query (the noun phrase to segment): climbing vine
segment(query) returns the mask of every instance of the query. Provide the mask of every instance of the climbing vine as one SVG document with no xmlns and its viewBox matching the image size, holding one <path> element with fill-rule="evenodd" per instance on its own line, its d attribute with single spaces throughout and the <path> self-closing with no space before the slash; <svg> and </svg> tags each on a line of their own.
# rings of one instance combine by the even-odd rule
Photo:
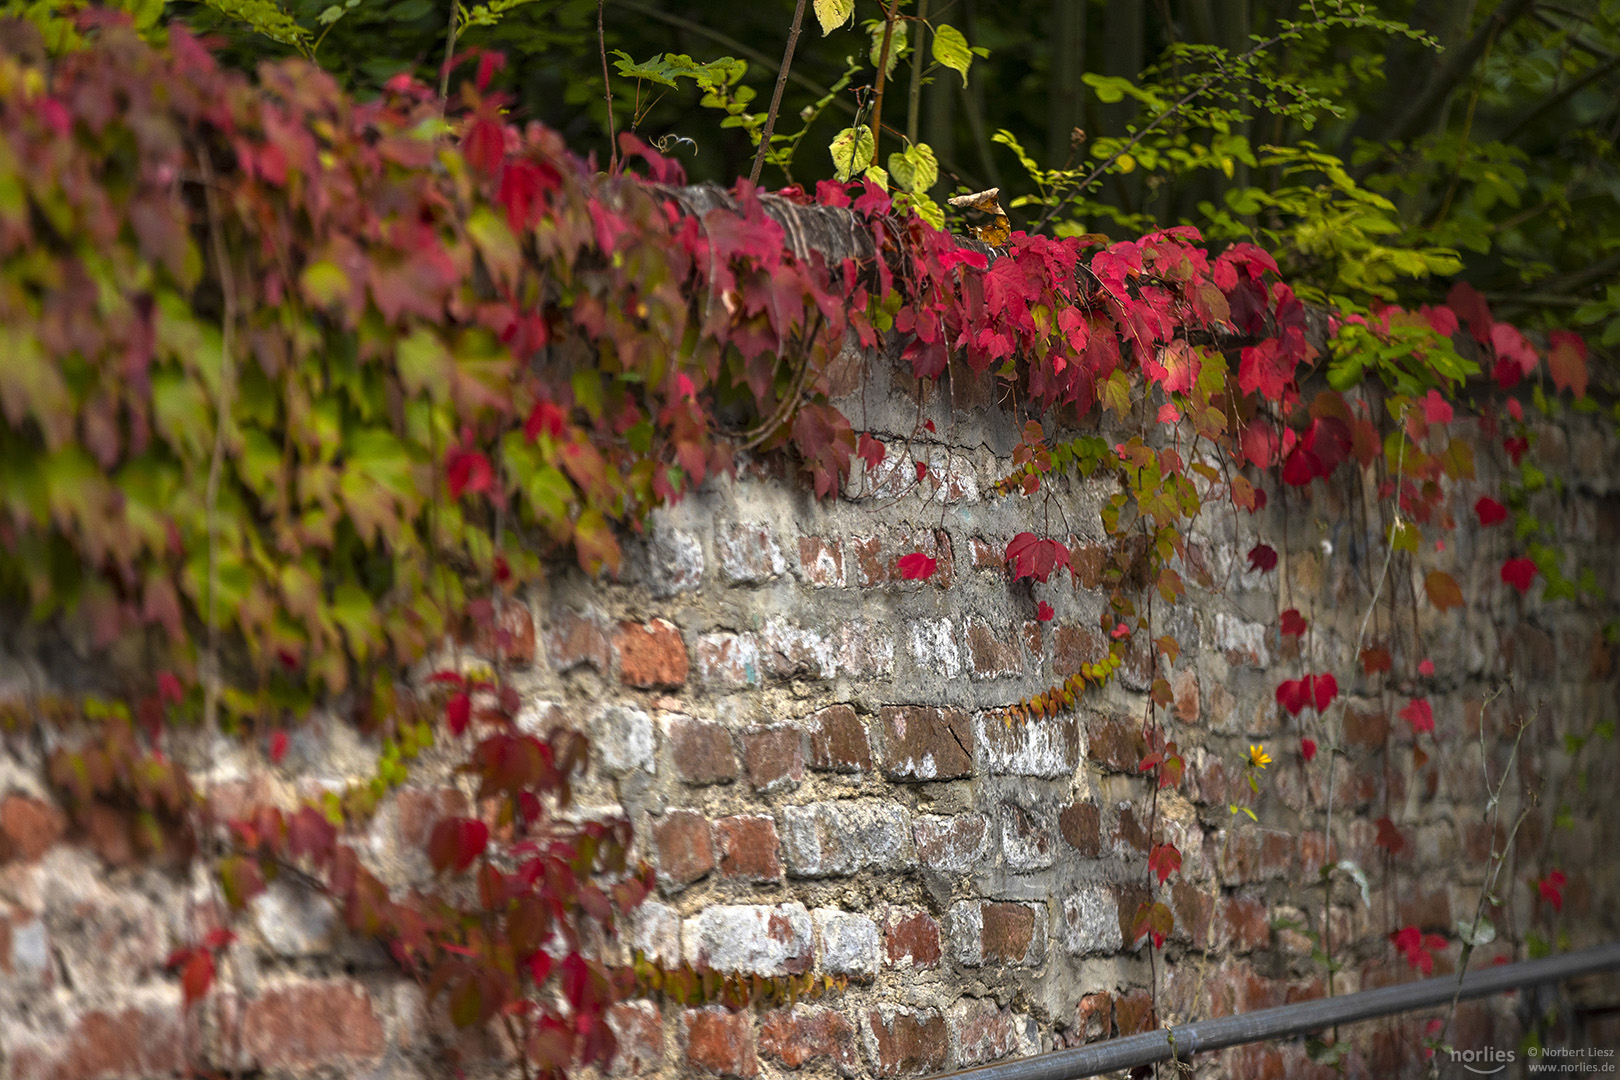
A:
<svg viewBox="0 0 1620 1080">
<path fill-rule="evenodd" d="M 625 169 L 600 174 L 568 152 L 555 131 L 511 124 L 489 82 L 501 59 L 486 54 L 448 112 L 431 89 L 402 77 L 362 104 L 304 61 L 265 65 L 256 82 L 225 71 L 181 28 L 154 49 L 112 15 L 82 17 L 83 47 L 51 58 L 22 23 L 0 45 L 0 587 L 107 658 L 101 685 L 77 697 L 42 695 L 3 716 L 12 731 L 50 732 L 50 777 L 83 830 L 115 830 L 140 857 L 205 858 L 233 910 L 285 875 L 327 893 L 464 1025 L 502 1022 L 532 1069 L 551 1074 L 613 1055 L 605 1009 L 633 990 L 735 1004 L 823 993 L 836 985 L 587 960 L 586 936 L 611 932 L 653 886 L 622 821 L 574 822 L 562 815 L 587 746 L 578 732 L 536 735 L 517 724 L 518 696 L 504 676 L 504 610 L 561 555 L 595 576 L 619 571 L 622 535 L 750 450 L 791 455 L 819 497 L 835 497 L 857 458 L 876 471 L 890 449 L 831 404 L 831 363 L 848 338 L 870 349 L 892 342 L 904 374 L 934 384 L 958 370 L 999 379 L 1028 418 L 1001 495 L 1047 499 L 1063 475 L 1118 481 L 1103 509 L 1106 648 L 1066 681 L 1005 710 L 1008 724 L 1063 713 L 1141 652 L 1151 673 L 1141 766 L 1155 790 L 1181 786 L 1186 762 L 1154 710 L 1168 705 L 1178 641 L 1155 631 L 1153 609 L 1215 579 L 1188 540 L 1201 513 L 1249 513 L 1354 463 L 1380 476 L 1389 554 L 1416 560 L 1425 531 L 1453 529 L 1452 485 L 1474 474 L 1473 445 L 1447 427 L 1484 374 L 1506 390 L 1546 369 L 1556 390 L 1585 395 L 1585 345 L 1562 333 L 1543 352 L 1460 284 L 1444 306 L 1311 315 L 1264 250 L 1242 242 L 1212 253 L 1187 226 L 1124 241 L 1014 233 L 993 249 L 933 227 L 870 180 L 764 195 L 743 182 L 720 205 L 683 187 L 680 168 L 629 134 L 618 141 Z M 339 710 L 382 740 L 375 776 L 292 809 L 263 805 L 222 820 L 170 746 L 178 731 L 224 732 L 280 763 L 292 732 L 317 710 Z M 477 788 L 474 808 L 434 824 L 426 851 L 437 874 L 470 882 L 470 892 L 394 898 L 349 841 L 429 745 L 451 744 Z M 1501 579 L 1523 593 L 1540 573 L 1550 597 L 1596 586 L 1566 579 L 1523 506 L 1543 477 L 1525 462 L 1518 484 L 1474 507 L 1481 526 L 1518 512 L 1524 553 L 1501 566 Z M 1336 673 L 1323 669 L 1280 684 L 1278 705 L 1317 722 L 1300 741 L 1306 759 L 1337 754 Z M 1004 552 L 1013 578 L 1044 586 L 1075 563 L 1065 539 L 1024 532 Z M 808 207 L 841 211 L 856 242 L 834 261 L 783 225 Z M 225 930 L 174 955 L 189 1005 L 209 992 Z M 1170 907 L 1155 898 L 1135 913 L 1134 934 L 1161 946 L 1174 927 Z M 1118 440 L 1056 434 L 1100 409 L 1138 432 Z M 1160 889 L 1182 868 L 1183 852 L 1155 831 L 1147 869 Z M 1521 403 L 1509 398 L 1503 448 L 1517 466 L 1529 443 Z M 1436 609 L 1464 603 L 1459 583 L 1438 569 L 1423 579 Z M 1413 697 L 1399 714 L 1420 734 L 1435 727 L 1428 701 Z M 1356 643 L 1366 673 L 1391 668 L 1387 644 Z M 922 551 L 900 558 L 902 577 L 928 579 L 938 565 Z M 1253 571 L 1274 571 L 1279 551 L 1263 542 L 1246 554 Z M 1394 944 L 1421 966 L 1432 945 L 1400 930 Z M 1253 788 L 1270 758 L 1255 746 L 1246 773 Z M 1301 638 L 1308 624 L 1290 608 L 1281 633 Z M 1556 870 L 1540 881 L 1542 896 L 1562 895 Z"/>
</svg>

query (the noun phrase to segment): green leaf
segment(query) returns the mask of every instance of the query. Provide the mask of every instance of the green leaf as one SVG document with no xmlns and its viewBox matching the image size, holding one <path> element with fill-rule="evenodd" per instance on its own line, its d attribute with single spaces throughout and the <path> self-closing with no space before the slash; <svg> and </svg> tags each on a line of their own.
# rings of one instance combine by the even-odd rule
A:
<svg viewBox="0 0 1620 1080">
<path fill-rule="evenodd" d="M 1456 927 L 1461 940 L 1470 946 L 1477 947 L 1489 944 L 1496 939 L 1497 933 L 1495 926 L 1488 916 L 1482 914 L 1476 922 L 1462 919 L 1457 920 Z"/>
<path fill-rule="evenodd" d="M 961 75 L 964 88 L 967 84 L 967 77 L 973 55 L 962 33 L 948 24 L 940 24 L 934 28 L 931 48 L 934 61 L 941 65 L 957 72 Z"/>
<path fill-rule="evenodd" d="M 852 176 L 863 172 L 871 165 L 875 152 L 875 145 L 871 130 L 864 126 L 847 128 L 837 134 L 829 147 L 839 181 L 846 181 Z"/>
<path fill-rule="evenodd" d="M 825 37 L 833 30 L 851 22 L 854 16 L 854 0 L 814 0 L 814 10 Z"/>
<path fill-rule="evenodd" d="M 907 30 L 905 22 L 896 22 L 890 35 L 888 56 L 884 74 L 886 78 L 892 75 L 907 45 Z M 882 56 L 885 23 L 879 19 L 871 25 L 871 47 L 869 53 L 870 63 L 876 68 Z"/>
<path fill-rule="evenodd" d="M 902 151 L 890 154 L 888 162 L 888 174 L 901 189 L 914 193 L 924 193 L 931 189 L 938 180 L 938 166 L 933 151 L 925 144 L 918 143 L 907 147 Z"/>
<path fill-rule="evenodd" d="M 401 381 L 409 394 L 414 395 L 426 390 L 432 399 L 440 401 L 447 399 L 454 372 L 454 364 L 449 350 L 436 334 L 425 327 L 418 327 L 403 341 L 399 343 L 397 351 L 397 365 Z"/>
<path fill-rule="evenodd" d="M 299 25 L 292 15 L 274 0 L 203 0 L 208 7 L 228 17 L 247 24 L 254 31 L 276 42 L 302 50 L 312 36 L 311 31 Z"/>
</svg>

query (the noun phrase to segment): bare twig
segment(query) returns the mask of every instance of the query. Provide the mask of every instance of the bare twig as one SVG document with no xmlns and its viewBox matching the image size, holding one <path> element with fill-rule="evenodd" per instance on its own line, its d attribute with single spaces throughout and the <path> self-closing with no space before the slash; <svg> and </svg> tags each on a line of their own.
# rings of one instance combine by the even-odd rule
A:
<svg viewBox="0 0 1620 1080">
<path fill-rule="evenodd" d="M 749 178 L 751 183 L 757 184 L 767 155 L 778 114 L 782 97 L 800 32 L 806 0 L 798 0 L 764 128 Z"/>
<path fill-rule="evenodd" d="M 449 18 L 447 27 L 443 63 L 442 61 L 438 94 L 440 101 L 441 116 L 446 106 L 451 68 L 458 31 L 457 22 L 460 4 L 459 0 L 451 0 Z"/>
<path fill-rule="evenodd" d="M 604 84 L 604 98 L 607 109 L 607 122 L 610 145 L 610 154 L 609 173 L 617 170 L 617 142 L 614 126 L 613 105 L 605 41 L 604 20 L 603 14 L 604 0 L 597 0 L 597 27 L 599 48 Z"/>
<path fill-rule="evenodd" d="M 885 12 L 885 24 L 875 77 L 875 90 L 871 128 L 873 136 L 873 163 L 882 161 L 879 153 L 882 107 L 893 32 L 898 13 L 899 0 L 890 0 Z"/>
<path fill-rule="evenodd" d="M 922 78 L 927 32 L 928 0 L 918 0 L 917 14 L 915 18 L 906 130 L 907 144 L 916 144 L 918 135 Z"/>
</svg>

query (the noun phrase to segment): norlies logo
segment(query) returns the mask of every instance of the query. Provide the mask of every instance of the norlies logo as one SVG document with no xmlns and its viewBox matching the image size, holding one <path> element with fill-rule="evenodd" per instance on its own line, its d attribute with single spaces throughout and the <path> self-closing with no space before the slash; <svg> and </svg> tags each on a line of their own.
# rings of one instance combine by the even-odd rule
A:
<svg viewBox="0 0 1620 1080">
<path fill-rule="evenodd" d="M 1493 1075 L 1501 1072 L 1516 1060 L 1516 1051 L 1496 1048 L 1484 1048 L 1463 1050 L 1449 1049 L 1452 1061 L 1459 1063 L 1470 1072 L 1480 1075 Z"/>
</svg>

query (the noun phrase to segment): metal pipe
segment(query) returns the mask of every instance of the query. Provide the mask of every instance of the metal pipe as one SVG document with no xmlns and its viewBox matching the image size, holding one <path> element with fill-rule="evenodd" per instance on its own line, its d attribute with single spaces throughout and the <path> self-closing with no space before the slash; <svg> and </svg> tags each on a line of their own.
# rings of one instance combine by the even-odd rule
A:
<svg viewBox="0 0 1620 1080">
<path fill-rule="evenodd" d="M 941 1075 L 957 1080 L 1072 1080 L 1172 1059 L 1187 1061 L 1195 1054 L 1258 1041 L 1298 1036 L 1333 1026 L 1450 1002 L 1453 997 L 1468 999 L 1620 968 L 1620 941 L 1539 960 L 1484 968 L 1464 975 L 1460 988 L 1456 976 L 1437 977 L 1406 984 L 1271 1008 L 1236 1016 L 1213 1019 Z"/>
</svg>

